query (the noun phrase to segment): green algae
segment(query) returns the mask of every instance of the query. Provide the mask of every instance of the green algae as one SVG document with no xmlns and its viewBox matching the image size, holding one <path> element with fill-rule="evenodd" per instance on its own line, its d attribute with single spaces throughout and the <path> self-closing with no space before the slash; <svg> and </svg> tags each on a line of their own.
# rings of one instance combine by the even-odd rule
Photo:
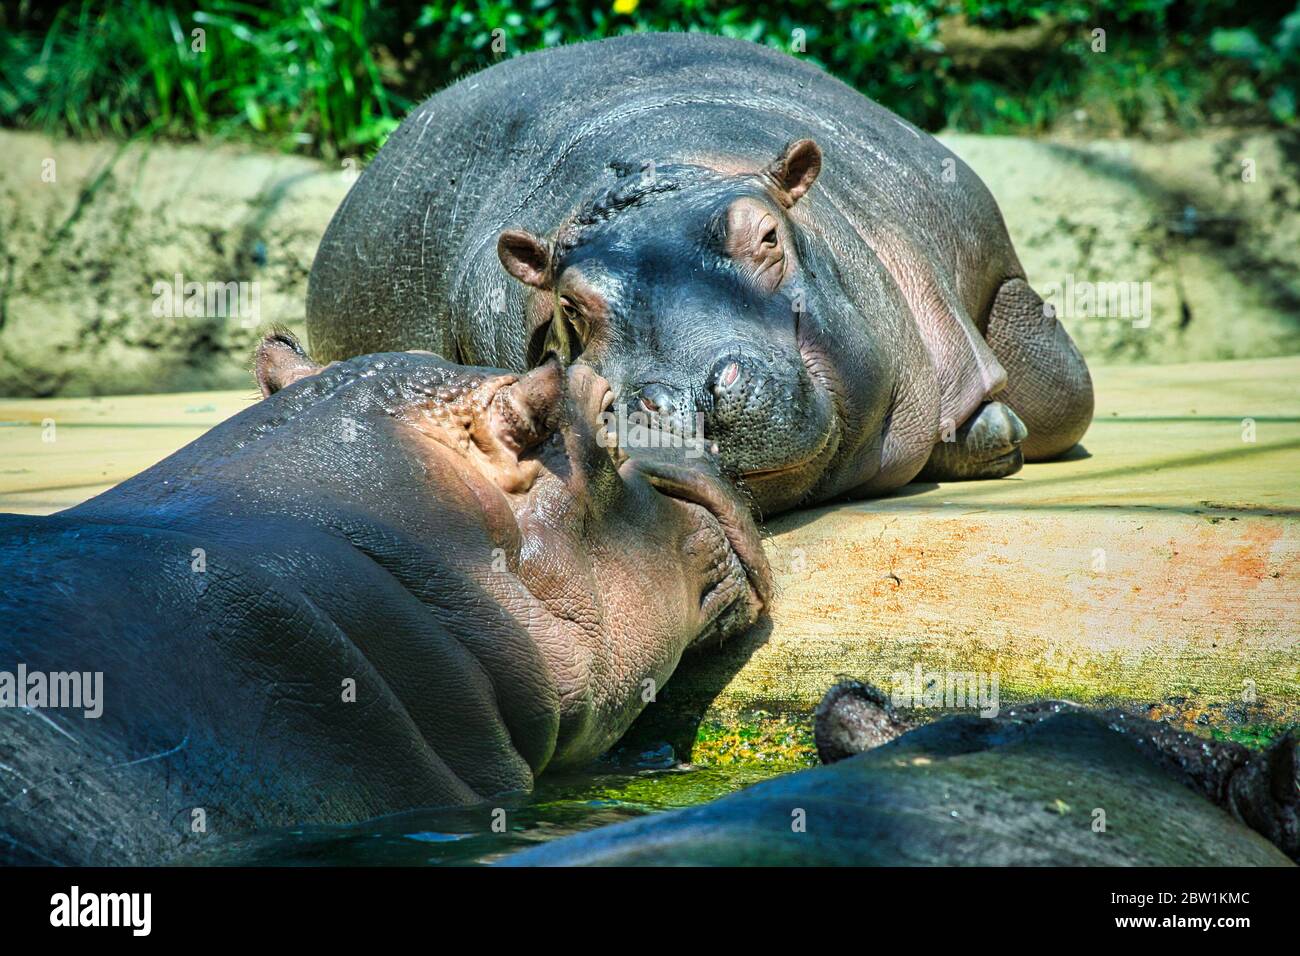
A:
<svg viewBox="0 0 1300 956">
<path fill-rule="evenodd" d="M 214 839 L 212 847 L 180 862 L 199 865 L 356 866 L 379 865 L 416 866 L 483 865 L 544 842 L 652 814 L 703 804 L 771 778 L 809 765 L 804 761 L 738 761 L 722 766 L 679 764 L 661 769 L 628 768 L 606 760 L 586 770 L 544 776 L 533 793 L 501 798 L 481 807 L 413 811 L 347 826 L 304 826 L 266 832 L 235 840 Z"/>
<path fill-rule="evenodd" d="M 700 724 L 691 753 L 692 762 L 708 767 L 728 767 L 751 764 L 789 770 L 800 769 L 817 764 L 816 750 L 810 721 L 786 718 L 760 711 L 743 720 L 729 722 L 710 720 Z"/>
<path fill-rule="evenodd" d="M 1101 866 L 1288 865 L 1288 859 L 1266 840 L 1180 782 L 1097 715 L 1071 709 L 1028 723 L 961 717 L 919 731 L 850 760 L 778 777 L 704 807 L 640 818 L 618 828 L 583 834 L 509 861 L 527 865 L 603 864 L 608 865 L 1097 865 Z M 807 827 L 790 826 L 796 811 Z"/>
<path fill-rule="evenodd" d="M 677 745 L 695 769 L 724 769 L 744 775 L 751 772 L 761 778 L 814 766 L 818 763 L 810 718 L 758 710 L 734 717 L 711 715 L 698 722 L 692 741 Z M 1159 721 L 1208 739 L 1234 741 L 1253 748 L 1262 748 L 1289 732 L 1300 736 L 1300 727 L 1295 708 L 1285 703 L 1271 704 L 1234 701 L 1209 701 L 1198 696 L 1174 696 L 1142 706 L 1101 698 L 1086 701 L 1096 707 L 1119 706 L 1143 718 Z M 899 713 L 913 721 L 924 724 L 952 714 L 949 710 L 903 709 Z M 1017 693 L 1004 696 L 1000 703 L 1002 710 L 1032 701 L 1044 699 L 1043 695 Z"/>
<path fill-rule="evenodd" d="M 1210 729 L 1209 736 L 1215 740 L 1226 740 L 1242 744 L 1253 749 L 1263 749 L 1289 733 L 1296 738 L 1300 738 L 1300 724 L 1292 723 L 1279 725 L 1253 724 L 1242 727 L 1233 727 L 1225 728 L 1215 727 Z"/>
<path fill-rule="evenodd" d="M 492 805 L 465 809 L 416 811 L 346 827 L 299 827 L 222 843 L 186 862 L 223 865 L 483 865 L 546 842 L 608 825 L 707 803 L 757 784 L 817 765 L 810 719 L 757 710 L 738 718 L 710 718 L 699 722 L 684 749 L 676 750 L 661 742 L 641 749 L 624 744 L 592 767 L 542 776 L 535 792 L 502 799 Z M 1300 726 L 1292 721 L 1270 721 L 1268 708 L 1205 708 L 1178 697 L 1133 711 L 1214 740 L 1231 740 L 1259 749 Z M 1040 805 L 1055 816 L 1072 817 L 1081 804 L 1076 796 L 1044 792 Z M 995 784 L 1014 769 L 991 757 L 967 771 Z M 945 714 L 910 713 L 920 720 Z"/>
</svg>

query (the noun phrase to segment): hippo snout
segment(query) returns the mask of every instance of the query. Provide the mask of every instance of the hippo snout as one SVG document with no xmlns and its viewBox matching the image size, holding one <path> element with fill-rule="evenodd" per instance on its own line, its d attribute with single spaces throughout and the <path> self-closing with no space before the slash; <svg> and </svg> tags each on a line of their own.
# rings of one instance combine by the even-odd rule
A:
<svg viewBox="0 0 1300 956">
<path fill-rule="evenodd" d="M 828 395 L 813 383 L 797 352 L 788 356 L 774 351 L 760 355 L 748 350 L 726 350 L 707 367 L 702 398 L 708 438 L 721 449 L 721 464 L 725 472 L 745 479 L 749 492 L 761 508 L 775 510 L 789 506 L 805 494 L 828 458 L 835 453 L 833 409 Z"/>
<path fill-rule="evenodd" d="M 835 451 L 833 409 L 829 396 L 811 379 L 798 351 L 727 344 L 708 356 L 682 356 L 676 365 L 625 378 L 616 369 L 608 370 L 612 381 L 627 381 L 620 391 L 619 414 L 627 419 L 619 441 L 635 449 L 680 441 L 718 456 L 723 474 L 745 481 L 757 508 L 779 510 L 806 494 L 824 463 Z"/>
<path fill-rule="evenodd" d="M 794 404 L 798 396 L 797 380 L 785 381 L 771 365 L 751 356 L 730 354 L 722 357 L 713 364 L 706 380 L 706 390 L 711 403 L 709 422 L 720 432 L 757 432 L 767 422 L 777 422 L 795 412 Z"/>
<path fill-rule="evenodd" d="M 633 388 L 626 404 L 629 415 L 638 416 L 632 421 L 643 421 L 649 426 L 674 435 L 704 437 L 696 434 L 703 431 L 702 424 L 697 418 L 699 411 L 695 398 L 688 389 L 657 381 L 652 381 Z"/>
<path fill-rule="evenodd" d="M 668 417 L 673 416 L 684 407 L 683 396 L 679 393 L 660 383 L 650 383 L 642 388 L 637 396 L 638 402 L 642 409 Z"/>
</svg>

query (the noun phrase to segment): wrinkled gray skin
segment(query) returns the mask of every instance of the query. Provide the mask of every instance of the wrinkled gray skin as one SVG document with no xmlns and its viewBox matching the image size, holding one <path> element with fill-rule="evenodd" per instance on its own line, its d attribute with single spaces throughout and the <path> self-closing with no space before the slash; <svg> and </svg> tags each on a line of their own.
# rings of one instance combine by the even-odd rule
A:
<svg viewBox="0 0 1300 956">
<path fill-rule="evenodd" d="M 152 468 L 82 505 L 49 517 L 0 515 L 0 670 L 104 672 L 102 718 L 88 720 L 81 711 L 0 709 L 0 862 L 151 863 L 179 857 L 210 839 L 289 824 L 357 821 L 408 808 L 476 803 L 495 794 L 527 789 L 544 769 L 588 762 L 619 737 L 643 706 L 646 680 L 663 685 L 688 645 L 729 635 L 755 620 L 768 585 L 761 562 L 745 573 L 736 551 L 762 562 L 749 514 L 698 468 L 683 476 L 672 462 L 620 462 L 596 441 L 594 422 L 609 396 L 606 384 L 585 367 L 565 376 L 553 362 L 519 380 L 495 370 L 454 366 L 429 354 L 373 354 L 319 369 L 287 337 L 271 336 L 258 351 L 258 380 L 271 395 Z M 193 832 L 194 808 L 204 811 L 206 832 Z"/>
<path fill-rule="evenodd" d="M 921 477 L 937 479 L 996 477 L 1071 449 L 1092 419 L 1092 387 L 1085 364 L 1063 328 L 1028 285 L 993 198 L 971 170 L 936 140 L 806 62 L 753 44 L 697 34 L 631 36 L 512 57 L 429 98 L 389 139 L 343 201 L 322 242 L 311 273 L 307 320 L 313 348 L 327 358 L 380 349 L 426 348 L 462 361 L 522 370 L 550 351 L 590 364 L 611 382 L 621 405 L 687 429 L 701 413 L 727 473 L 745 484 L 762 513 L 843 496 L 877 495 Z"/>
<path fill-rule="evenodd" d="M 1262 754 L 1231 743 L 1214 743 L 1116 710 L 1094 712 L 1059 700 L 1012 708 L 999 717 L 951 716 L 917 728 L 894 712 L 877 689 L 855 683 L 836 686 L 819 707 L 815 725 L 819 752 L 834 764 L 777 778 L 711 803 L 599 829 L 509 857 L 508 865 L 1092 865 L 1104 866 L 1286 865 L 1299 854 L 1295 742 L 1287 737 Z M 1104 812 L 1105 830 L 1094 829 L 1098 809 Z M 801 809 L 804 832 L 791 828 Z"/>
</svg>

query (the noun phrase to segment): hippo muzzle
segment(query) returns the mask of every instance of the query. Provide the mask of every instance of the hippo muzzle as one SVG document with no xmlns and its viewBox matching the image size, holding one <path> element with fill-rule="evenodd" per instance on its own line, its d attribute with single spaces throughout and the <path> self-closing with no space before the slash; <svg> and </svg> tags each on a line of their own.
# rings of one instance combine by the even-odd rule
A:
<svg viewBox="0 0 1300 956">
<path fill-rule="evenodd" d="M 685 443 L 716 453 L 722 472 L 742 486 L 759 512 L 777 511 L 797 504 L 807 494 L 838 447 L 839 426 L 829 391 L 811 375 L 796 347 L 758 346 L 751 342 L 735 342 L 692 363 L 657 369 L 621 389 L 619 406 L 630 421 L 646 420 L 651 426 L 682 437 Z"/>
</svg>

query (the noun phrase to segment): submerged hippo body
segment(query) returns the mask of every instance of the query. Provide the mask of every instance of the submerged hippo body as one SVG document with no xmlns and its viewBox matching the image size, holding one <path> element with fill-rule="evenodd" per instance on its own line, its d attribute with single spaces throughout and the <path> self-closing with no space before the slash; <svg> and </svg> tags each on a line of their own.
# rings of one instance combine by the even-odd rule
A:
<svg viewBox="0 0 1300 956">
<path fill-rule="evenodd" d="M 1093 712 L 1065 702 L 1030 704 L 993 719 L 963 715 L 912 728 L 876 703 L 839 696 L 840 712 L 828 717 L 826 705 L 842 690 L 837 687 L 818 710 L 818 750 L 834 764 L 772 779 L 711 803 L 597 829 L 509 857 L 510 865 L 1098 865 L 1102 866 L 1287 865 L 1300 854 L 1300 796 L 1297 792 L 1294 742 L 1286 738 L 1262 755 L 1232 743 L 1215 743 L 1116 711 Z"/>
<path fill-rule="evenodd" d="M 839 496 L 882 494 L 915 478 L 995 477 L 1072 448 L 1092 418 L 1092 389 L 1086 366 L 1061 325 L 1029 286 L 991 194 L 965 164 L 930 136 L 806 62 L 753 44 L 699 35 L 636 35 L 512 57 L 429 98 L 390 138 L 341 204 L 320 246 L 310 279 L 307 320 L 313 349 L 330 358 L 378 349 L 426 348 L 463 361 L 523 370 L 551 350 L 590 364 L 611 383 L 623 408 L 655 415 L 687 432 L 700 417 L 728 472 L 744 483 L 764 513 Z"/>
<path fill-rule="evenodd" d="M 197 848 L 207 838 L 296 823 L 355 821 L 411 807 L 471 804 L 498 793 L 527 789 L 543 769 L 590 760 L 620 736 L 643 705 L 646 681 L 665 682 L 688 644 L 749 625 L 761 604 L 762 568 L 751 584 L 728 539 L 755 561 L 752 523 L 696 471 L 680 475 L 671 463 L 618 462 L 593 436 L 608 387 L 587 368 L 564 374 L 551 362 L 520 378 L 487 369 L 458 367 L 427 354 L 371 355 L 318 369 L 288 339 L 272 337 L 260 349 L 258 376 L 269 396 L 152 468 L 81 506 L 46 518 L 0 515 L 0 672 L 103 673 L 97 719 L 76 710 L 0 706 L 0 862 L 153 863 Z"/>
</svg>

